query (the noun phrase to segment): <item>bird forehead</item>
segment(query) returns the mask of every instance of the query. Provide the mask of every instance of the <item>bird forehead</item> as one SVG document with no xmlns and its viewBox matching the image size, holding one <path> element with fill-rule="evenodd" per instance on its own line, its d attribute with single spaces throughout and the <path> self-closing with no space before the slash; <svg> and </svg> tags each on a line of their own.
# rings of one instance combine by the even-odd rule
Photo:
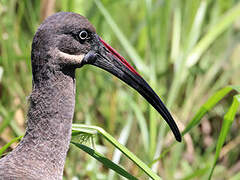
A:
<svg viewBox="0 0 240 180">
<path fill-rule="evenodd" d="M 75 13 L 69 12 L 60 12 L 48 17 L 43 23 L 42 26 L 42 28 L 47 29 L 51 29 L 56 30 L 60 32 L 66 33 L 79 30 L 80 29 L 86 29 L 91 32 L 96 32 L 95 28 L 94 27 L 85 17 Z"/>
</svg>

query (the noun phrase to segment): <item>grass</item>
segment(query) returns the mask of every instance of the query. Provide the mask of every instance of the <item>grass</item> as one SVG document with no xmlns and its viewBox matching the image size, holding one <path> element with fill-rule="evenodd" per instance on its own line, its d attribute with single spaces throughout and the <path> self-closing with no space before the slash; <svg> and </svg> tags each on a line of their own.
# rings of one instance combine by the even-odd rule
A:
<svg viewBox="0 0 240 180">
<path fill-rule="evenodd" d="M 80 13 L 88 18 L 96 28 L 99 35 L 121 53 L 130 62 L 149 83 L 170 109 L 184 136 L 184 141 L 180 144 L 175 142 L 166 124 L 158 114 L 140 95 L 112 76 L 96 68 L 87 66 L 77 71 L 77 93 L 74 123 L 98 126 L 121 143 L 126 148 L 152 169 L 151 172 L 165 179 L 239 179 L 240 146 L 239 135 L 239 103 L 240 33 L 239 21 L 240 17 L 240 3 L 235 0 L 185 0 L 181 1 L 177 0 L 109 1 L 92 0 L 88 1 L 78 0 L 56 0 L 54 11 L 71 11 Z M 18 139 L 14 139 L 24 133 L 26 116 L 28 105 L 26 99 L 31 92 L 31 73 L 30 54 L 32 37 L 38 26 L 47 14 L 44 10 L 49 6 L 49 1 L 33 1 L 1 0 L 0 5 L 0 70 L 0 99 L 0 147 L 8 147 L 8 152 L 15 146 Z M 64 171 L 64 179 L 70 179 L 74 177 L 81 179 L 120 179 L 120 176 L 111 171 L 96 160 L 76 147 L 71 145 Z M 94 156 L 100 154 L 103 160 L 119 166 L 118 170 L 140 179 L 147 179 L 148 175 L 143 171 L 102 136 L 96 134 L 84 139 L 86 147 Z"/>
</svg>

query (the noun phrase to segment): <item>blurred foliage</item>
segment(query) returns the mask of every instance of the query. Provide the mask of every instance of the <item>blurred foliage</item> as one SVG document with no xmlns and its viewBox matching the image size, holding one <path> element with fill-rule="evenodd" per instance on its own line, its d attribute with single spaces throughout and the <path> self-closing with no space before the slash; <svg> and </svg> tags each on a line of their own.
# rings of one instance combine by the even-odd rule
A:
<svg viewBox="0 0 240 180">
<path fill-rule="evenodd" d="M 185 128 L 204 103 L 218 90 L 228 85 L 240 85 L 240 2 L 236 0 L 134 0 L 130 1 L 126 0 L 113 1 L 107 0 L 40 0 L 0 0 L 0 7 L 0 134 L 0 147 L 24 133 L 26 116 L 28 107 L 27 98 L 31 92 L 31 65 L 30 61 L 31 43 L 35 31 L 43 19 L 54 12 L 63 11 L 72 11 L 86 16 L 96 28 L 99 35 L 108 42 L 133 64 L 168 106 L 181 130 Z M 77 71 L 77 92 L 74 122 L 100 126 L 112 135 L 147 164 L 151 164 L 153 170 L 166 179 L 207 179 L 215 157 L 215 150 L 224 117 L 238 91 L 232 91 L 215 107 L 210 110 L 201 120 L 201 124 L 184 136 L 184 142 L 171 146 L 174 140 L 165 123 L 158 114 L 140 95 L 112 76 L 95 67 L 85 66 Z M 239 136 L 240 120 L 239 110 L 230 130 L 227 134 L 225 143 L 222 142 L 221 150 L 212 179 L 240 179 L 240 140 Z M 71 146 L 68 155 L 64 172 L 64 179 L 71 179 L 75 177 L 81 179 L 118 179 L 120 178 L 85 153 Z M 96 149 L 107 157 L 123 167 L 130 173 L 140 179 L 146 179 L 146 175 L 126 158 L 117 152 L 111 145 L 98 137 Z M 153 163 L 167 147 L 171 147 L 163 157 L 153 165 Z M 9 151 L 17 145 L 13 142 Z"/>
</svg>

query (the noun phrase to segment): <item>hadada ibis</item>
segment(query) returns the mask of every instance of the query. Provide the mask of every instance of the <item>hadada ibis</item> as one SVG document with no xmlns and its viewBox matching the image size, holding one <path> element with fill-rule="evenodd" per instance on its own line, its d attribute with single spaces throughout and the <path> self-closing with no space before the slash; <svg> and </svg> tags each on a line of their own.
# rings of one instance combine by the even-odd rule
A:
<svg viewBox="0 0 240 180">
<path fill-rule="evenodd" d="M 32 92 L 29 98 L 29 105 L 27 126 L 26 133 L 17 147 L 11 152 L 0 160 L 0 179 L 29 180 L 39 179 L 44 180 L 57 180 L 62 179 L 65 160 L 67 152 L 69 147 L 71 135 L 71 126 L 74 112 L 75 100 L 75 70 L 85 65 L 94 65 L 107 71 L 119 78 L 140 93 L 161 115 L 170 127 L 177 141 L 181 141 L 181 135 L 176 124 L 168 110 L 158 96 L 136 70 L 115 50 L 96 34 L 95 29 L 87 19 L 79 14 L 68 12 L 59 12 L 47 18 L 39 27 L 33 39 L 31 57 L 33 81 L 32 82 Z"/>
</svg>

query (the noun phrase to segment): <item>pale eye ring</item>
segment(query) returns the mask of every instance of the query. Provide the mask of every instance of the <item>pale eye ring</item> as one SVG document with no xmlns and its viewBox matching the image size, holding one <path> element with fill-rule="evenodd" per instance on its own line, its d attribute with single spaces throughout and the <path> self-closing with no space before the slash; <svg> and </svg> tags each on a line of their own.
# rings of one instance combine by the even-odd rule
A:
<svg viewBox="0 0 240 180">
<path fill-rule="evenodd" d="M 82 40 L 84 40 L 88 38 L 88 32 L 86 30 L 82 30 L 79 34 L 79 38 Z"/>
</svg>

